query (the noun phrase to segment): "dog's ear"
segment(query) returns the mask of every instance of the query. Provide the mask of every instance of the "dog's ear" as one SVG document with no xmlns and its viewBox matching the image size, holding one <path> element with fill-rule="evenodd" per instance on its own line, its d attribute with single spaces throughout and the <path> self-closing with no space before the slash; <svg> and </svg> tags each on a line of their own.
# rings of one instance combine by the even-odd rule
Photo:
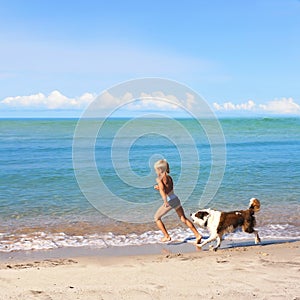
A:
<svg viewBox="0 0 300 300">
<path fill-rule="evenodd" d="M 201 212 L 202 211 L 198 211 L 195 213 L 195 217 L 200 218 Z"/>
<path fill-rule="evenodd" d="M 207 211 L 199 211 L 195 214 L 195 218 L 196 217 L 200 219 L 205 219 L 203 218 L 209 214 Z"/>
<path fill-rule="evenodd" d="M 209 215 L 209 212 L 205 211 L 204 213 L 203 211 L 203 217 L 205 217 Z"/>
</svg>

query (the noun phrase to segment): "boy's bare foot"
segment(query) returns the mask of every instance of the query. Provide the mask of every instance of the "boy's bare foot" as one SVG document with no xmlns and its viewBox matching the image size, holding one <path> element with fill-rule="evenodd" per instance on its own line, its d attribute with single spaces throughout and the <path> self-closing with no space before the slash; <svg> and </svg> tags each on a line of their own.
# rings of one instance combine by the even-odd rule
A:
<svg viewBox="0 0 300 300">
<path fill-rule="evenodd" d="M 196 236 L 196 240 L 195 244 L 200 244 L 202 239 L 202 237 L 200 234 L 197 238 Z"/>
<path fill-rule="evenodd" d="M 163 237 L 161 240 L 161 242 L 166 242 L 171 241 L 171 237 L 169 236 L 167 237 Z"/>
</svg>

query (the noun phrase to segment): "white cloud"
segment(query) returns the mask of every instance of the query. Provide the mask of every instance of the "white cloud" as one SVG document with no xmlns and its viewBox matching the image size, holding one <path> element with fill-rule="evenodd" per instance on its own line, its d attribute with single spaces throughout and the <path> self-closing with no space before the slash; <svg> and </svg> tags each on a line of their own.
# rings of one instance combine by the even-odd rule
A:
<svg viewBox="0 0 300 300">
<path fill-rule="evenodd" d="M 137 103 L 133 103 L 132 102 L 133 108 L 148 109 L 154 108 L 162 110 L 168 109 L 169 110 L 173 110 L 177 109 L 180 102 L 175 95 L 167 95 L 160 91 L 157 91 L 150 94 L 146 93 L 141 93 L 139 97 L 140 101 L 136 102 Z"/>
<path fill-rule="evenodd" d="M 169 94 L 165 94 L 161 91 L 158 91 L 150 93 L 141 92 L 140 94 L 136 95 L 129 93 L 125 93 L 124 95 L 117 97 L 112 95 L 106 91 L 99 96 L 96 100 L 95 109 L 111 109 L 116 108 L 123 105 L 125 110 L 136 111 L 140 110 L 159 111 L 171 111 L 178 110 L 181 105 L 191 110 L 193 104 L 195 103 L 194 96 L 187 93 L 183 99 L 178 99 L 175 95 Z"/>
<path fill-rule="evenodd" d="M 56 90 L 51 92 L 48 96 L 42 93 L 32 94 L 34 95 L 22 96 L 8 97 L 0 101 L 0 104 L 5 107 L 12 108 L 17 108 L 40 109 L 47 109 L 51 110 L 58 109 L 80 109 L 86 107 L 89 103 L 95 99 L 95 95 L 89 93 L 85 93 L 79 97 L 75 98 L 69 98 L 64 95 Z"/>
<path fill-rule="evenodd" d="M 181 98 L 171 94 L 165 94 L 161 91 L 150 93 L 142 93 L 136 96 L 128 92 L 118 97 L 114 96 L 107 91 L 96 97 L 96 95 L 91 93 L 85 93 L 78 97 L 71 98 L 64 95 L 60 92 L 55 90 L 48 95 L 41 93 L 25 96 L 8 97 L 0 101 L 0 108 L 25 109 L 42 110 L 59 110 L 63 109 L 80 110 L 84 109 L 94 100 L 96 100 L 96 109 L 104 110 L 108 110 L 116 108 L 125 104 L 124 109 L 131 111 L 146 110 L 153 111 L 179 111 L 181 106 L 192 112 L 200 105 L 195 99 L 194 95 L 187 93 Z M 217 103 L 213 103 L 213 107 L 215 111 L 226 112 L 243 112 L 264 113 L 288 115 L 289 114 L 300 114 L 300 106 L 291 98 L 274 99 L 264 104 L 258 104 L 251 100 L 243 103 L 237 104 L 230 102 L 226 102 L 222 104 Z M 138 100 L 130 103 L 127 103 L 132 100 Z"/>
<path fill-rule="evenodd" d="M 283 98 L 267 102 L 266 104 L 256 104 L 252 99 L 247 102 L 239 104 L 234 104 L 231 102 L 226 102 L 223 104 L 213 103 L 213 106 L 216 111 L 224 111 L 228 112 L 237 111 L 243 112 L 242 111 L 248 112 L 250 111 L 254 112 L 261 113 L 265 112 L 266 113 L 286 115 L 289 114 L 300 114 L 300 105 L 295 102 L 292 98 Z"/>
<path fill-rule="evenodd" d="M 177 104 L 186 105 L 191 108 L 194 100 L 194 96 L 189 94 L 186 95 L 186 99 L 178 100 L 176 96 L 172 95 L 166 95 L 160 91 L 154 92 L 150 94 L 142 93 L 135 97 L 130 93 L 128 92 L 118 98 L 112 95 L 107 91 L 104 92 L 97 97 L 94 94 L 86 93 L 76 98 L 70 98 L 56 90 L 47 95 L 41 93 L 25 96 L 8 97 L 0 101 L 0 107 L 24 109 L 37 109 L 35 110 L 44 109 L 52 110 L 63 109 L 84 109 L 94 100 L 96 100 L 95 108 L 102 110 L 116 108 L 122 104 L 127 104 L 125 109 L 130 110 L 145 110 L 149 109 L 164 110 L 175 110 L 179 108 Z M 130 100 L 138 100 L 128 104 Z"/>
<path fill-rule="evenodd" d="M 281 98 L 283 99 L 271 101 L 266 104 L 260 104 L 259 106 L 262 110 L 267 111 L 272 113 L 281 114 L 300 114 L 300 105 L 295 102 L 294 101 L 292 98 Z"/>
<path fill-rule="evenodd" d="M 96 98 L 96 101 L 95 108 L 100 109 L 109 109 L 117 107 L 133 99 L 133 95 L 132 94 L 128 92 L 123 95 L 119 97 L 116 97 L 111 94 L 107 91 L 105 91 Z"/>
<path fill-rule="evenodd" d="M 218 111 L 239 111 L 244 110 L 248 111 L 253 110 L 255 109 L 256 105 L 253 100 L 249 100 L 248 102 L 239 104 L 234 104 L 231 102 L 226 102 L 223 104 L 213 103 L 213 107 Z"/>
<path fill-rule="evenodd" d="M 179 98 L 174 95 L 170 94 L 165 94 L 161 91 L 157 91 L 150 94 L 146 93 L 141 93 L 138 99 L 141 101 L 134 102 L 129 106 L 133 109 L 142 109 L 147 110 L 145 109 L 168 110 L 179 110 L 185 108 L 191 111 L 195 107 L 196 101 L 194 95 L 187 92 L 183 98 Z"/>
</svg>

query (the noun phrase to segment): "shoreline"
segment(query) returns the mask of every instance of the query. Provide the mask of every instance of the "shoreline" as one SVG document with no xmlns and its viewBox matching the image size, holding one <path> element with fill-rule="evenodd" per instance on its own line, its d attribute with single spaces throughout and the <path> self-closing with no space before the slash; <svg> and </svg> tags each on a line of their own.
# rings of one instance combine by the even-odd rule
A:
<svg viewBox="0 0 300 300">
<path fill-rule="evenodd" d="M 300 300 L 299 274 L 300 270 L 300 240 L 296 241 L 264 241 L 261 245 L 253 246 L 253 242 L 245 242 L 236 247 L 229 243 L 224 243 L 222 248 L 216 252 L 206 251 L 189 252 L 189 243 L 182 248 L 188 252 L 183 252 L 179 245 L 174 245 L 164 251 L 159 247 L 148 247 L 142 255 L 132 251 L 132 256 L 125 252 L 123 256 L 103 255 L 85 255 L 73 256 L 80 253 L 68 252 L 69 256 L 57 258 L 52 257 L 44 258 L 31 257 L 31 261 L 16 256 L 8 261 L 0 261 L 0 299 L 48 299 L 57 300 L 80 299 L 84 300 L 103 299 L 184 299 L 192 297 L 199 299 L 283 299 Z"/>
<path fill-rule="evenodd" d="M 150 255 L 158 255 L 166 253 L 173 254 L 184 253 L 188 254 L 199 253 L 200 251 L 209 252 L 209 247 L 212 243 L 209 244 L 200 249 L 187 240 L 181 241 L 173 241 L 166 243 L 145 244 L 139 245 L 113 246 L 114 247 L 100 248 L 87 246 L 75 247 L 64 247 L 53 249 L 31 250 L 23 250 L 7 252 L 0 252 L 0 269 L 3 264 L 11 262 L 18 262 L 34 260 L 60 259 L 86 257 L 106 257 L 104 258 L 113 257 L 111 258 Z M 263 247 L 267 245 L 273 245 L 289 243 L 295 243 L 300 242 L 300 238 L 290 238 L 284 239 L 280 238 L 276 239 L 271 239 L 267 238 L 263 239 L 260 244 L 255 245 L 254 239 L 232 239 L 228 238 L 223 240 L 219 250 L 249 247 Z"/>
</svg>

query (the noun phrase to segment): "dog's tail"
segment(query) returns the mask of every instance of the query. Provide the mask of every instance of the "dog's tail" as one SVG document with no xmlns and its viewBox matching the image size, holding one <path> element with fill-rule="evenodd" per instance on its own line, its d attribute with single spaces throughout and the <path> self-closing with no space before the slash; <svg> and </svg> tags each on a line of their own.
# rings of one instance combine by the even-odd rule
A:
<svg viewBox="0 0 300 300">
<path fill-rule="evenodd" d="M 259 200 L 255 198 L 251 198 L 250 201 L 249 205 L 249 209 L 251 209 L 255 212 L 258 212 L 260 209 L 260 202 Z"/>
</svg>

